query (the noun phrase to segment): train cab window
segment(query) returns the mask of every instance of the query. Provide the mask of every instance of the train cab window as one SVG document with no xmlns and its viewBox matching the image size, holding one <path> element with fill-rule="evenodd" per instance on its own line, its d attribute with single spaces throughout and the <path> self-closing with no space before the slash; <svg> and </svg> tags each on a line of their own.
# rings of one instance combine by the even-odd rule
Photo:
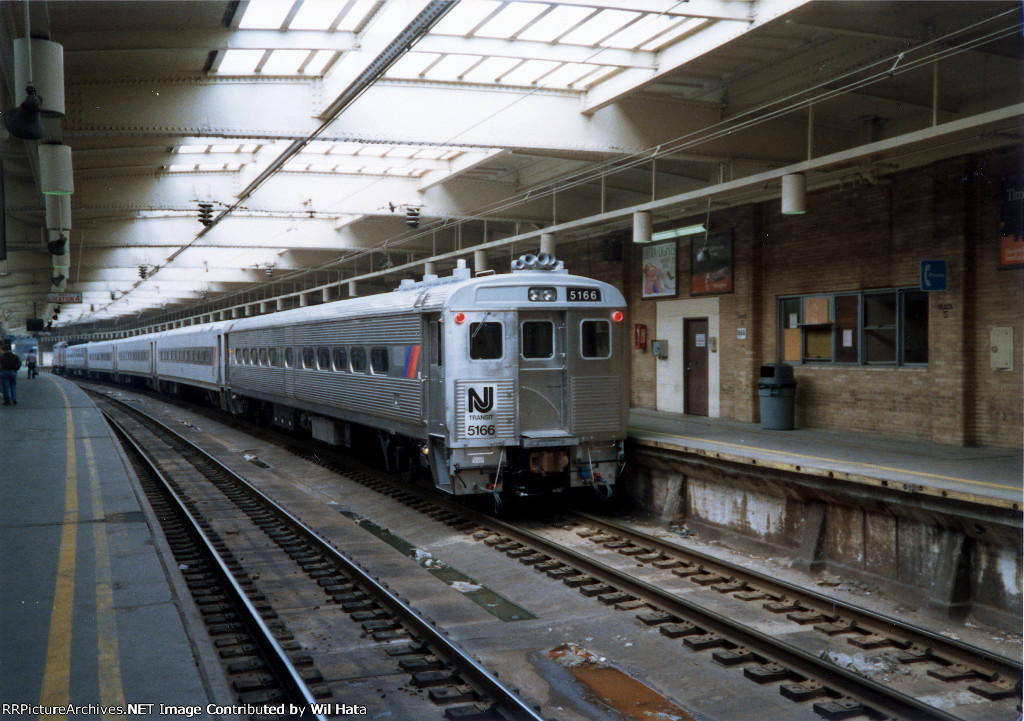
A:
<svg viewBox="0 0 1024 721">
<path fill-rule="evenodd" d="M 268 357 L 269 363 L 271 367 L 281 367 L 281 361 L 279 353 L 277 347 L 272 347 L 268 349 Z"/>
<path fill-rule="evenodd" d="M 308 369 L 315 368 L 315 361 L 316 359 L 314 350 L 310 347 L 304 347 L 302 350 L 302 367 Z"/>
<path fill-rule="evenodd" d="M 365 372 L 367 367 L 367 358 L 365 348 L 361 347 L 353 347 L 350 352 L 351 366 L 353 372 Z"/>
<path fill-rule="evenodd" d="M 610 322 L 606 320 L 586 320 L 581 323 L 581 355 L 585 358 L 608 358 L 611 354 L 611 343 Z"/>
<path fill-rule="evenodd" d="M 339 371 L 348 371 L 348 363 L 347 354 L 344 348 L 336 347 L 333 350 L 334 370 Z"/>
<path fill-rule="evenodd" d="M 264 366 L 268 365 L 268 354 L 266 348 L 259 348 L 259 365 Z"/>
<path fill-rule="evenodd" d="M 372 347 L 370 353 L 370 359 L 371 369 L 374 374 L 387 374 L 390 367 L 388 349 L 384 347 Z"/>
<path fill-rule="evenodd" d="M 548 359 L 554 356 L 554 330 L 553 323 L 549 321 L 527 321 L 522 324 L 521 335 L 522 355 L 524 359 Z"/>
<path fill-rule="evenodd" d="M 470 329 L 469 354 L 471 359 L 478 360 L 486 360 L 499 359 L 503 357 L 503 335 L 502 324 L 497 322 L 487 322 L 483 323 L 470 323 Z"/>
<path fill-rule="evenodd" d="M 331 355 L 329 350 L 325 347 L 319 347 L 317 350 L 317 364 L 319 369 L 324 370 L 331 370 Z"/>
<path fill-rule="evenodd" d="M 292 347 L 286 347 L 284 351 L 284 355 L 285 367 L 292 368 L 294 364 L 294 355 Z"/>
</svg>

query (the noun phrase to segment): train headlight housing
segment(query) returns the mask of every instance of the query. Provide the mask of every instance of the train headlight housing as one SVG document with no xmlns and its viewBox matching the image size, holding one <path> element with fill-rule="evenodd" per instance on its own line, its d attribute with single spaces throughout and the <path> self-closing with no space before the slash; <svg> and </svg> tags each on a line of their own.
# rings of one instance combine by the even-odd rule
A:
<svg viewBox="0 0 1024 721">
<path fill-rule="evenodd" d="M 557 298 L 557 290 L 553 287 L 530 287 L 528 290 L 528 299 L 532 302 L 554 302 Z"/>
</svg>

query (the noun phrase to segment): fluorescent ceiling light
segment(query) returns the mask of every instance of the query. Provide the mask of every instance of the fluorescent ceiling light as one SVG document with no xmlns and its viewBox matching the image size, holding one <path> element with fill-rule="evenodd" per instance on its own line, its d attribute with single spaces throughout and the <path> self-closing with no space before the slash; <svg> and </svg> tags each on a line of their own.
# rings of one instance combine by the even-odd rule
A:
<svg viewBox="0 0 1024 721">
<path fill-rule="evenodd" d="M 702 223 L 691 225 L 673 229 L 658 231 L 653 233 L 651 238 L 652 242 L 688 236 L 706 232 L 705 225 Z"/>
</svg>

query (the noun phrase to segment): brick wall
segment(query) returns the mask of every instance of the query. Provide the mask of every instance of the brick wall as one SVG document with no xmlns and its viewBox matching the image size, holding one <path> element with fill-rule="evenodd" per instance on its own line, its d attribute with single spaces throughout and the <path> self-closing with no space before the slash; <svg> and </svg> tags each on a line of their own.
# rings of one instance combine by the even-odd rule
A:
<svg viewBox="0 0 1024 721">
<path fill-rule="evenodd" d="M 808 196 L 806 216 L 781 216 L 778 200 L 712 213 L 712 230 L 734 229 L 734 292 L 720 296 L 721 416 L 755 423 L 759 419 L 756 380 L 759 364 L 778 360 L 778 297 L 787 295 L 918 286 L 921 259 L 946 259 L 949 291 L 929 294 L 929 362 L 927 367 L 797 366 L 796 423 L 803 426 L 872 431 L 951 444 L 1020 447 L 1024 433 L 1022 384 L 1024 270 L 998 270 L 999 181 L 1004 175 L 1021 172 L 1018 156 L 1007 151 L 951 159 L 869 182 L 863 179 Z M 558 247 L 571 271 L 607 281 L 622 289 L 630 305 L 630 324 L 647 324 L 649 338 L 657 338 L 656 301 L 642 300 L 637 276 L 642 251 L 624 234 L 622 261 L 605 260 L 603 238 Z M 656 408 L 655 363 L 649 352 L 636 351 L 631 344 L 631 405 Z M 989 357 L 990 333 L 993 327 L 1014 328 L 1014 370 L 991 371 Z M 678 242 L 678 298 L 688 298 L 690 240 Z M 737 339 L 737 328 L 746 328 L 746 340 Z"/>
</svg>

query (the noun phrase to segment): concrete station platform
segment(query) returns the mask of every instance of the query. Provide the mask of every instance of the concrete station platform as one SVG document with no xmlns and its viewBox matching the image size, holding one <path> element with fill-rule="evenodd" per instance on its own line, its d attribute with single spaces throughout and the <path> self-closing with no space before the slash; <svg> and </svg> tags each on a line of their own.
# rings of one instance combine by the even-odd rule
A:
<svg viewBox="0 0 1024 721">
<path fill-rule="evenodd" d="M 154 534 L 136 495 L 136 482 L 111 432 L 91 400 L 73 383 L 45 372 L 30 381 L 22 370 L 17 383 L 18 406 L 0 406 L 0 705 L 0 718 L 64 718 L 69 714 L 9 705 L 77 706 L 74 718 L 125 718 L 117 712 L 104 713 L 97 707 L 125 707 L 129 704 L 156 704 L 135 709 L 131 716 L 158 715 L 161 703 L 171 705 L 225 703 L 223 680 L 200 669 L 214 667 L 196 656 L 187 628 L 203 628 L 176 603 L 185 591 L 172 586 L 157 550 L 164 540 Z"/>
<path fill-rule="evenodd" d="M 774 469 L 821 476 L 870 486 L 957 499 L 972 503 L 1021 510 L 1024 491 L 1024 457 L 1019 449 L 969 448 L 853 431 L 809 428 L 789 430 L 765 430 L 757 424 L 633 408 L 630 413 L 629 436 L 641 444 Z"/>
</svg>

